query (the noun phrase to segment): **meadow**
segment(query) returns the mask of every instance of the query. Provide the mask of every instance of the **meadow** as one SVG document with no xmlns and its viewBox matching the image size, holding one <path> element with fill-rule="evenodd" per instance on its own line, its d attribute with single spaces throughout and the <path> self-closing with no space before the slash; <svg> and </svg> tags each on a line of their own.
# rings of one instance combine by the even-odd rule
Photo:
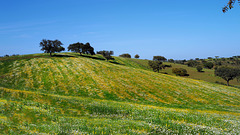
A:
<svg viewBox="0 0 240 135">
<path fill-rule="evenodd" d="M 37 54 L 33 55 L 12 57 L 0 60 L 0 133 L 5 134 L 101 134 L 205 134 L 240 134 L 240 89 L 203 81 L 157 73 L 153 72 L 146 66 L 147 60 L 140 60 L 115 57 L 115 61 L 108 62 L 103 60 L 101 55 L 83 57 L 73 53 L 61 53 L 65 57 L 49 57 L 44 54 Z"/>
</svg>

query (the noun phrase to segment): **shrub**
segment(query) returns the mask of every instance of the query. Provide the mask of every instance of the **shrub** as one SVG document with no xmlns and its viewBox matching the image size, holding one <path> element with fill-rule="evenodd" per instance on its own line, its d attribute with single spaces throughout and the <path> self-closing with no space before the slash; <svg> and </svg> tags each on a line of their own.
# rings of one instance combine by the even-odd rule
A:
<svg viewBox="0 0 240 135">
<path fill-rule="evenodd" d="M 127 53 L 125 54 L 119 55 L 119 57 L 130 58 L 131 58 L 131 55 Z"/>
<path fill-rule="evenodd" d="M 198 72 L 202 72 L 202 68 L 203 70 L 202 66 L 197 66 L 196 68 Z"/>
<path fill-rule="evenodd" d="M 139 58 L 140 57 L 137 53 L 135 56 L 135 58 Z"/>
<path fill-rule="evenodd" d="M 172 71 L 173 73 L 179 76 L 186 76 L 187 74 L 187 70 L 183 68 L 173 68 Z"/>
<path fill-rule="evenodd" d="M 204 67 L 210 69 L 212 69 L 214 65 L 212 62 L 206 62 L 205 64 L 204 62 Z"/>
</svg>

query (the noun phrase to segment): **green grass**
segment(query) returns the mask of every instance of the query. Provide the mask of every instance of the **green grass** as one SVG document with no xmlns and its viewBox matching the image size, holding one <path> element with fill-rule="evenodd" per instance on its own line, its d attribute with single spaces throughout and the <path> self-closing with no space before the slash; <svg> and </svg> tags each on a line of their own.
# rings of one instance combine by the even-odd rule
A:
<svg viewBox="0 0 240 135">
<path fill-rule="evenodd" d="M 188 67 L 187 65 L 176 64 L 167 62 L 163 64 L 165 64 L 170 65 L 171 63 L 172 67 L 172 68 L 169 68 L 165 68 L 167 69 L 162 70 L 162 72 L 165 72 L 169 74 L 170 75 L 175 75 L 172 73 L 172 69 L 173 68 L 183 68 L 186 69 L 189 75 L 190 76 L 184 77 L 186 78 L 190 78 L 199 80 L 203 80 L 209 82 L 215 83 L 218 82 L 223 84 L 227 84 L 225 80 L 221 78 L 214 75 L 214 69 L 208 69 L 204 68 L 203 71 L 204 72 L 198 72 L 196 68 L 192 67 Z M 240 84 L 240 83 L 236 81 L 238 80 L 236 79 L 230 81 L 230 85 L 234 86 L 238 86 L 239 88 Z"/>
<path fill-rule="evenodd" d="M 239 89 L 198 80 L 156 73 L 147 68 L 147 60 L 128 59 L 116 57 L 112 63 L 102 60 L 102 55 L 88 56 L 83 57 L 75 53 L 61 53 L 61 55 L 70 55 L 75 57 L 47 57 L 47 55 L 37 54 L 30 58 L 27 56 L 20 56 L 14 59 L 11 57 L 0 60 L 0 71 L 1 75 L 0 80 L 0 133 L 5 134 L 36 134 L 40 133 L 59 134 L 199 134 L 240 134 L 240 93 Z"/>
</svg>

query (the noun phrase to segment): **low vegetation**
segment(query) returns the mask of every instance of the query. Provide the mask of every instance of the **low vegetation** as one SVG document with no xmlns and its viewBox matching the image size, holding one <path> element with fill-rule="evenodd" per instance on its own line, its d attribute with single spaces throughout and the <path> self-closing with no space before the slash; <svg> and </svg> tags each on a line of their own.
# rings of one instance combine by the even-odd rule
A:
<svg viewBox="0 0 240 135">
<path fill-rule="evenodd" d="M 240 107 L 240 94 L 239 89 L 192 79 L 155 73 L 143 65 L 148 65 L 148 61 L 136 59 L 128 59 L 116 57 L 113 63 L 104 61 L 103 55 L 85 55 L 81 56 L 76 53 L 61 53 L 62 57 L 50 57 L 45 54 L 40 54 L 3 58 L 0 62 L 0 102 L 1 106 L 0 117 L 1 124 L 0 129 L 0 133 L 5 134 L 108 134 L 240 134 L 240 115 L 239 111 Z"/>
</svg>

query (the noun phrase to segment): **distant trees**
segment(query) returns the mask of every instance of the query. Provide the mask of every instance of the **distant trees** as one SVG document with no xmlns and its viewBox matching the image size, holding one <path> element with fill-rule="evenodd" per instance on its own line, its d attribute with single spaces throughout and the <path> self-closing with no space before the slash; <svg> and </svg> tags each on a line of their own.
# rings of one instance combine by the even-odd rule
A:
<svg viewBox="0 0 240 135">
<path fill-rule="evenodd" d="M 237 77 L 240 76 L 240 69 L 235 67 L 225 66 L 221 66 L 216 68 L 214 73 L 215 75 L 220 77 L 226 81 L 227 81 L 227 85 L 229 86 L 229 81 L 232 80 Z"/>
<path fill-rule="evenodd" d="M 173 68 L 172 70 L 172 74 L 173 73 L 179 76 L 184 76 L 188 75 L 187 72 L 187 70 L 183 68 Z"/>
<path fill-rule="evenodd" d="M 168 62 L 173 63 L 174 63 L 174 60 L 172 59 L 168 59 Z"/>
<path fill-rule="evenodd" d="M 187 63 L 188 66 L 191 67 L 196 67 L 199 63 L 195 60 L 189 60 Z"/>
<path fill-rule="evenodd" d="M 167 60 L 165 57 L 161 56 L 154 56 L 153 59 L 153 61 L 162 61 L 162 62 Z"/>
<path fill-rule="evenodd" d="M 103 56 L 107 61 L 111 60 L 115 60 L 114 59 L 111 55 L 115 54 L 114 53 L 113 51 L 108 51 L 102 50 L 104 51 L 97 51 L 97 55 L 98 54 L 104 55 Z"/>
<path fill-rule="evenodd" d="M 83 52 L 84 55 L 85 54 L 89 54 L 94 55 L 95 54 L 94 49 L 90 44 L 91 43 L 85 43 L 87 44 L 76 42 L 78 43 L 70 44 L 68 47 L 68 52 L 69 50 L 77 53 L 80 53 L 81 56 Z"/>
<path fill-rule="evenodd" d="M 130 58 L 131 58 L 131 55 L 127 53 L 119 55 L 119 57 Z"/>
<path fill-rule="evenodd" d="M 137 53 L 134 57 L 137 59 L 140 58 L 140 57 Z"/>
<path fill-rule="evenodd" d="M 41 50 L 45 52 L 43 53 L 50 53 L 50 56 L 52 56 L 52 53 L 64 51 L 66 49 L 60 45 L 64 45 L 60 42 L 62 41 L 56 40 L 49 40 L 43 39 L 40 43 L 40 47 L 42 47 Z"/>
</svg>

